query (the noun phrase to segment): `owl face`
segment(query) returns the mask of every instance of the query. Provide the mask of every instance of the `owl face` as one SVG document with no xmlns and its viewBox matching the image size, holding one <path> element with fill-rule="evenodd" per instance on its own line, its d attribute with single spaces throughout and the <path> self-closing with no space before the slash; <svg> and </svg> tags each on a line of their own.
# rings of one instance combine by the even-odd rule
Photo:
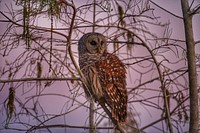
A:
<svg viewBox="0 0 200 133">
<path fill-rule="evenodd" d="M 102 34 L 98 33 L 88 33 L 84 35 L 83 35 L 79 41 L 78 46 L 79 54 L 93 54 L 102 55 L 105 51 L 106 53 L 107 48 L 106 44 L 106 40 L 104 36 Z"/>
</svg>

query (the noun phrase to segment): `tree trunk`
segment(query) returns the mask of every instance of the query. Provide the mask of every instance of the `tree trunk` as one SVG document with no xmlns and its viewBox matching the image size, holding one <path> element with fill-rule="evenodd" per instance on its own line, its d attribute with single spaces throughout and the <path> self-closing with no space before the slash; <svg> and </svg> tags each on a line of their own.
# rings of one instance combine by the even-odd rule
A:
<svg viewBox="0 0 200 133">
<path fill-rule="evenodd" d="M 90 129 L 90 133 L 95 133 L 95 129 L 94 116 L 94 112 L 95 114 L 94 109 L 95 109 L 94 104 L 94 100 L 91 95 L 90 104 L 90 110 L 89 119 Z M 96 0 L 94 0 L 93 5 L 93 25 L 92 32 L 95 32 L 95 21 L 96 17 L 95 19 L 96 11 Z"/>
<path fill-rule="evenodd" d="M 89 119 L 90 129 L 90 133 L 95 133 L 95 129 L 94 118 L 94 102 L 92 98 L 90 100 L 90 112 Z"/>
<path fill-rule="evenodd" d="M 198 107 L 199 109 L 198 102 L 198 98 L 197 81 L 197 76 L 195 58 L 195 46 L 193 34 L 192 20 L 192 16 L 190 13 L 189 5 L 188 0 L 181 0 L 182 8 L 184 23 L 185 30 L 185 34 L 187 49 L 188 70 L 189 72 L 189 86 L 190 104 L 190 125 L 189 132 L 192 133 L 198 133 L 198 128 L 199 114 Z"/>
</svg>

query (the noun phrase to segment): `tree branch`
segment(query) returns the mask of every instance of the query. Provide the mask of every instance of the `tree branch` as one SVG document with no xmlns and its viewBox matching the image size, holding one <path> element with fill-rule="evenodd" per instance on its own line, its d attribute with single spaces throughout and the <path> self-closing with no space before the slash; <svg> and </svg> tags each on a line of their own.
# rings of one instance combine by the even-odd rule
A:
<svg viewBox="0 0 200 133">
<path fill-rule="evenodd" d="M 163 10 L 171 15 L 180 19 L 184 19 L 183 18 L 169 11 L 157 4 L 151 0 L 150 1 L 150 2 L 159 8 Z"/>
<path fill-rule="evenodd" d="M 2 80 L 1 78 L 0 83 L 7 83 L 16 82 L 20 82 L 35 81 L 62 81 L 71 80 L 71 81 L 75 80 L 79 80 L 81 79 L 77 77 L 65 78 L 61 78 L 55 77 L 57 78 L 28 78 L 14 79 L 8 79 Z"/>
<path fill-rule="evenodd" d="M 198 90 L 197 75 L 196 64 L 196 60 L 195 55 L 196 57 L 195 50 L 195 45 L 193 32 L 192 15 L 190 14 L 189 7 L 189 1 L 187 0 L 181 0 L 181 3 L 184 20 L 185 36 L 186 40 L 187 52 L 188 73 L 189 85 L 190 105 L 190 124 L 189 131 L 192 133 L 198 133 L 199 131 L 199 101 Z"/>
<path fill-rule="evenodd" d="M 191 10 L 189 14 L 192 15 L 199 14 L 200 12 L 200 4 L 198 5 L 192 9 Z"/>
</svg>

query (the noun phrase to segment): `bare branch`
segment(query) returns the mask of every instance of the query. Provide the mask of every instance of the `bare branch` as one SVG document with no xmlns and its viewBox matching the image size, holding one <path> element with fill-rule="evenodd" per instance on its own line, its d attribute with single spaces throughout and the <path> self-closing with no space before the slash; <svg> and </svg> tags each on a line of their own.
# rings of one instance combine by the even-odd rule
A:
<svg viewBox="0 0 200 133">
<path fill-rule="evenodd" d="M 76 80 L 80 80 L 80 78 L 73 77 L 71 78 L 59 78 L 55 77 L 57 78 L 28 78 L 14 79 L 2 80 L 1 78 L 0 83 L 5 83 L 20 82 L 35 81 L 65 81 L 69 80 L 72 81 Z"/>
<path fill-rule="evenodd" d="M 192 9 L 191 10 L 189 14 L 192 15 L 199 14 L 200 12 L 200 4 L 198 5 Z"/>
<path fill-rule="evenodd" d="M 156 6 L 168 13 L 173 16 L 180 19 L 184 19 L 183 18 L 169 11 L 157 4 L 151 0 L 149 1 L 154 4 Z"/>
</svg>

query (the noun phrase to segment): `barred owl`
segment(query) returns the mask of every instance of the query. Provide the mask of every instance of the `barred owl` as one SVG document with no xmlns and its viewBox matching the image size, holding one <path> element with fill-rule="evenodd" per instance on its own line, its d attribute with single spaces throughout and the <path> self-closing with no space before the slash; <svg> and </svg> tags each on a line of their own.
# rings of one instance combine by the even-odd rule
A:
<svg viewBox="0 0 200 133">
<path fill-rule="evenodd" d="M 124 123 L 126 119 L 127 115 L 127 101 L 126 78 L 126 72 L 125 65 L 120 61 L 118 57 L 113 54 L 107 52 L 107 48 L 106 41 L 105 37 L 102 34 L 98 33 L 88 33 L 84 35 L 83 35 L 79 41 L 78 43 L 79 61 L 79 65 L 87 81 L 88 85 L 88 89 L 84 89 L 87 97 L 92 97 L 95 101 L 103 103 L 108 107 L 111 113 L 113 118 L 120 123 Z"/>
</svg>

